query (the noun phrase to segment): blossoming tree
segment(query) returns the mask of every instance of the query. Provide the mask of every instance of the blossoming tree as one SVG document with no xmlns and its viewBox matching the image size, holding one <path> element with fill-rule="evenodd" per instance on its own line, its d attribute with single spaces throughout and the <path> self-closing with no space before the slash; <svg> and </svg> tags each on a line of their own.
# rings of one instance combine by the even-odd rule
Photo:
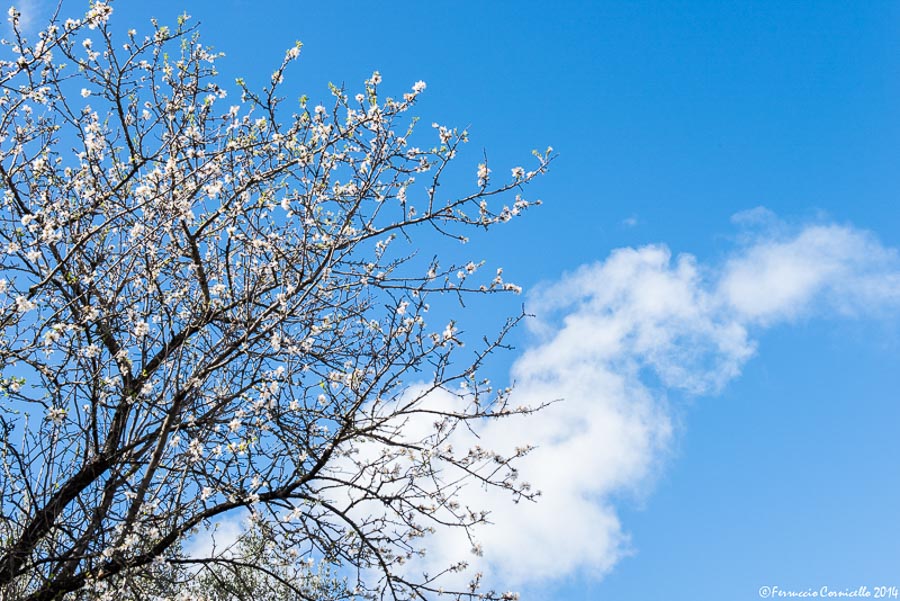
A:
<svg viewBox="0 0 900 601">
<path fill-rule="evenodd" d="M 415 249 L 442 240 L 464 241 L 469 229 L 489 229 L 522 213 L 531 204 L 519 195 L 523 187 L 548 168 L 550 150 L 496 183 L 486 162 L 472 168 L 471 191 L 448 198 L 439 184 L 467 133 L 435 125 L 433 147 L 412 147 L 420 136 L 406 114 L 426 87 L 422 81 L 397 98 L 384 97 L 377 72 L 353 96 L 334 86 L 329 107 L 282 103 L 278 87 L 301 45 L 289 49 L 267 85 L 257 92 L 238 79 L 230 107 L 214 67 L 218 56 L 202 44 L 185 16 L 171 29 L 154 22 L 150 36 L 110 28 L 111 6 L 97 1 L 82 19 L 54 20 L 27 40 L 16 9 L 8 11 L 13 33 L 2 49 L 0 110 L 0 428 L 0 597 L 27 601 L 131 595 L 140 599 L 179 590 L 179 580 L 239 569 L 291 588 L 298 598 L 426 598 L 440 595 L 448 572 L 458 571 L 467 558 L 433 573 L 412 567 L 435 531 L 470 528 L 489 519 L 483 511 L 459 504 L 458 493 L 466 482 L 503 489 L 529 499 L 535 492 L 516 479 L 514 461 L 527 447 L 502 455 L 480 446 L 456 448 L 454 434 L 483 420 L 536 410 L 510 406 L 506 390 L 495 390 L 478 372 L 517 318 L 498 328 L 497 337 L 463 347 L 456 322 L 428 323 L 429 301 L 518 290 L 480 262 L 420 256 Z M 248 535 L 266 541 L 267 554 L 306 567 L 291 580 L 240 550 L 190 550 L 192 537 L 205 536 L 217 519 L 234 514 L 249 515 Z M 482 590 L 477 578 L 446 590 L 453 598 L 511 598 L 511 594 Z M 309 588 L 317 564 L 334 576 L 329 587 Z"/>
</svg>

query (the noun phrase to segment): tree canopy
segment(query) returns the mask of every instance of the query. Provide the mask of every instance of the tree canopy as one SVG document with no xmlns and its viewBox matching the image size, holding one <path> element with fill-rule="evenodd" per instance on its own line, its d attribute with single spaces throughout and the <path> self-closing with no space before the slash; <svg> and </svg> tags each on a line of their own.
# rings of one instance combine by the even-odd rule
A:
<svg viewBox="0 0 900 601">
<path fill-rule="evenodd" d="M 329 106 L 283 100 L 280 91 L 285 72 L 302 51 L 299 43 L 286 52 L 267 86 L 223 85 L 215 67 L 221 56 L 202 43 L 186 15 L 170 28 L 154 21 L 148 35 L 111 27 L 112 6 L 96 1 L 81 19 L 55 18 L 27 40 L 15 8 L 8 11 L 13 34 L 3 45 L 0 66 L 0 392 L 0 597 L 30 600 L 174 595 L 183 580 L 219 578 L 230 569 L 289 589 L 296 598 L 426 598 L 444 593 L 444 578 L 467 560 L 430 574 L 410 566 L 426 551 L 428 538 L 445 529 L 469 529 L 490 517 L 458 501 L 465 484 L 506 488 L 510 495 L 531 499 L 537 493 L 518 479 L 514 463 L 528 448 L 502 455 L 485 446 L 455 447 L 456 434 L 477 422 L 538 409 L 510 406 L 507 389 L 496 389 L 482 376 L 482 367 L 520 316 L 498 325 L 496 336 L 464 344 L 458 322 L 429 322 L 429 304 L 448 295 L 457 299 L 519 290 L 502 273 L 441 244 L 450 258 L 426 250 L 442 238 L 457 241 L 515 218 L 534 204 L 522 196 L 524 187 L 548 168 L 552 152 L 534 153 L 534 166 L 491 171 L 486 158 L 472 168 L 470 189 L 451 196 L 440 186 L 468 133 L 435 124 L 433 132 L 421 133 L 408 115 L 427 86 L 421 81 L 395 97 L 387 96 L 376 71 L 355 94 L 333 85 Z M 222 516 L 249 515 L 248 538 L 265 544 L 191 552 L 189 543 Z M 451 597 L 512 598 L 512 594 L 481 589 L 477 575 L 470 585 L 445 589 Z M 280 557 L 294 572 L 267 567 L 260 557 Z M 309 587 L 319 568 L 327 570 L 330 585 Z"/>
</svg>

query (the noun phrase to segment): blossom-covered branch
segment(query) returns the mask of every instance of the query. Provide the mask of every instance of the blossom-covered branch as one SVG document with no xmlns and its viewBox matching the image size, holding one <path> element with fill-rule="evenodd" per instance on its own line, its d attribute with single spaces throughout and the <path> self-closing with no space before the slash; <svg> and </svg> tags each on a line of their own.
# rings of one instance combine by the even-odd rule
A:
<svg viewBox="0 0 900 601">
<path fill-rule="evenodd" d="M 103 598 L 116 588 L 144 598 L 164 575 L 173 582 L 194 576 L 199 565 L 214 575 L 242 561 L 233 555 L 188 556 L 184 543 L 217 518 L 244 509 L 255 528 L 296 563 L 321 562 L 341 577 L 326 592 L 330 598 L 423 598 L 440 592 L 442 577 L 406 567 L 424 552 L 427 535 L 445 528 L 468 529 L 488 519 L 482 511 L 460 505 L 456 495 L 465 481 L 507 489 L 511 495 L 531 499 L 536 493 L 517 479 L 514 461 L 529 449 L 502 456 L 483 447 L 455 448 L 456 433 L 472 422 L 536 410 L 507 404 L 507 390 L 496 390 L 478 373 L 517 318 L 479 346 L 464 349 L 456 322 L 429 323 L 429 302 L 448 294 L 467 296 L 520 290 L 497 269 L 485 276 L 482 261 L 422 259 L 415 250 L 445 237 L 464 242 L 472 229 L 491 229 L 537 204 L 522 197 L 524 187 L 548 168 L 552 152 L 534 153 L 534 168 L 513 167 L 504 180 L 483 161 L 472 171 L 472 191 L 447 198 L 439 181 L 469 134 L 435 124 L 433 145 L 419 149 L 412 141 L 427 138 L 406 115 L 427 87 L 421 81 L 397 98 L 386 97 L 377 71 L 355 96 L 333 86 L 331 106 L 285 105 L 278 93 L 288 65 L 300 56 L 301 46 L 290 47 L 265 88 L 257 91 L 238 79 L 235 100 L 218 81 L 216 53 L 204 46 L 185 15 L 173 29 L 154 22 L 150 35 L 114 31 L 111 6 L 97 1 L 82 19 L 55 19 L 32 40 L 24 39 L 16 9 L 8 11 L 14 38 L 3 45 L 0 67 L 0 392 L 0 507 L 0 596 L 37 601 L 69 594 Z M 447 593 L 455 597 L 510 598 L 473 584 Z M 435 403 L 434 391 L 450 392 L 451 402 Z M 309 595 L 308 582 L 294 581 L 297 595 Z"/>
</svg>

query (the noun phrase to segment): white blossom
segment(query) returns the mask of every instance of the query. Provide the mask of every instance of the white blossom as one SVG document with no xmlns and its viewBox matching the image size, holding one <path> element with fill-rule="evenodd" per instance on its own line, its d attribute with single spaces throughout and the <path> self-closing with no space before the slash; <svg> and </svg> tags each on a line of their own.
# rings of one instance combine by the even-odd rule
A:
<svg viewBox="0 0 900 601">
<path fill-rule="evenodd" d="M 478 185 L 482 187 L 486 186 L 489 180 L 489 175 L 491 171 L 488 167 L 486 163 L 480 163 L 478 166 L 477 177 L 477 181 Z"/>
<path fill-rule="evenodd" d="M 101 351 L 99 346 L 95 344 L 91 344 L 81 349 L 80 353 L 83 357 L 88 358 L 92 358 L 96 357 L 100 355 Z"/>
<path fill-rule="evenodd" d="M 30 311 L 36 308 L 36 304 L 24 296 L 20 295 L 15 300 L 17 311 L 20 313 L 25 313 Z"/>
<path fill-rule="evenodd" d="M 134 323 L 133 329 L 133 333 L 135 337 L 141 338 L 146 336 L 150 333 L 150 328 L 149 324 L 145 321 L 141 320 Z"/>
<path fill-rule="evenodd" d="M 58 426 L 62 424 L 66 420 L 67 414 L 67 410 L 57 407 L 51 407 L 47 412 L 45 419 Z"/>
<path fill-rule="evenodd" d="M 445 328 L 442 334 L 442 339 L 445 341 L 449 341 L 453 339 L 455 334 L 457 330 L 453 322 L 449 322 Z"/>
</svg>

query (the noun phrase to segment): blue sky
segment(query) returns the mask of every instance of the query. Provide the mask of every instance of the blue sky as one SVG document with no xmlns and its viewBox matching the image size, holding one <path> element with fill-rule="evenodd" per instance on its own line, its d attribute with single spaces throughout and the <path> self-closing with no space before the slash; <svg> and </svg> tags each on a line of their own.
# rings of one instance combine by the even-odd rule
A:
<svg viewBox="0 0 900 601">
<path fill-rule="evenodd" d="M 584 416 L 621 418 L 638 430 L 611 431 L 592 462 L 599 475 L 555 465 L 585 483 L 568 491 L 587 500 L 568 516 L 597 541 L 567 541 L 554 519 L 531 527 L 552 531 L 524 537 L 525 567 L 536 559 L 550 568 L 523 585 L 537 597 L 570 600 L 614 598 L 757 599 L 761 585 L 789 589 L 900 586 L 900 397 L 900 275 L 897 147 L 900 137 L 900 4 L 887 2 L 414 2 L 398 4 L 222 0 L 116 4 L 115 20 L 123 29 L 153 16 L 170 23 L 184 9 L 200 22 L 203 39 L 226 53 L 222 74 L 262 82 L 296 39 L 304 42 L 303 59 L 289 72 L 287 90 L 325 99 L 329 80 L 356 89 L 376 68 L 398 95 L 420 78 L 429 84 L 417 111 L 424 120 L 470 128 L 472 143 L 461 161 L 477 162 L 483 148 L 499 171 L 526 161 L 531 149 L 553 146 L 560 156 L 530 194 L 544 199 L 544 207 L 473 247 L 532 293 L 523 299 L 544 324 L 517 334 L 518 351 L 495 368 L 502 378 L 510 367 L 530 392 L 525 356 L 549 357 L 563 342 L 566 320 L 576 316 L 596 328 L 625 324 L 639 334 L 649 328 L 652 343 L 597 349 L 597 371 L 638 368 L 622 376 L 626 391 L 616 403 L 585 397 L 573 406 L 605 408 Z M 669 304 L 637 315 L 602 296 L 615 279 L 625 300 L 669 302 L 661 278 L 704 307 L 697 312 Z M 695 276 L 677 271 L 681 253 L 690 253 Z M 742 329 L 744 338 L 724 349 L 727 328 Z M 470 316 L 472 328 L 487 327 L 497 315 Z M 551 540 L 571 552 L 547 553 L 548 546 L 526 544 Z M 616 520 L 616 527 L 587 523 L 595 518 Z M 508 311 L 523 301 L 517 297 L 498 310 Z"/>
</svg>

